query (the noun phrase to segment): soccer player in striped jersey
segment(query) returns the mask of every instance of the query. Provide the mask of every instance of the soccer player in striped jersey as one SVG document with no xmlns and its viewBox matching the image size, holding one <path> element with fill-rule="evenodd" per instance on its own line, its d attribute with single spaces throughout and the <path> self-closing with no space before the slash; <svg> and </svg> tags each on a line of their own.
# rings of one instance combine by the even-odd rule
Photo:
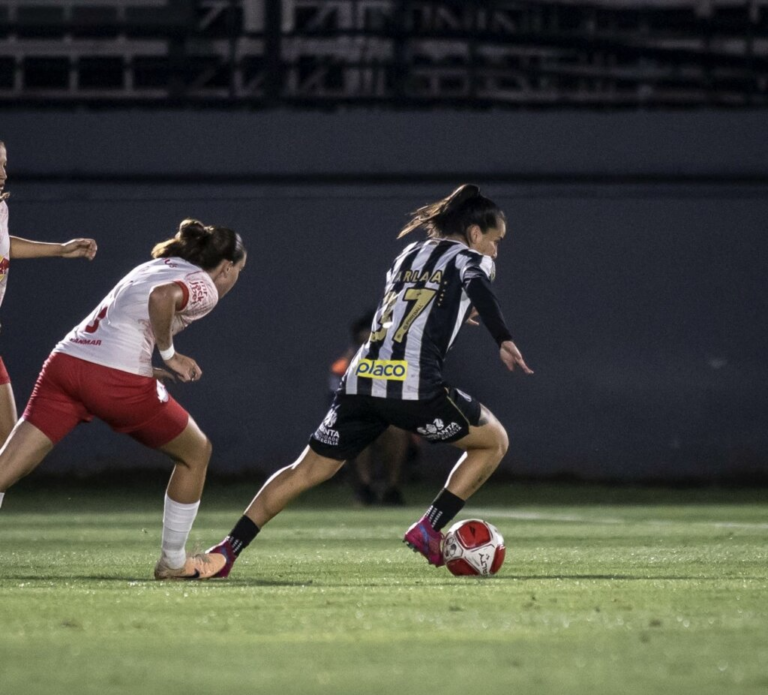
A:
<svg viewBox="0 0 768 695">
<path fill-rule="evenodd" d="M 43 367 L 25 410 L 0 453 L 0 507 L 7 489 L 36 468 L 59 441 L 80 423 L 98 417 L 112 428 L 170 456 L 175 464 L 165 495 L 161 556 L 155 568 L 155 579 L 209 578 L 212 567 L 202 555 L 186 557 L 185 545 L 199 506 L 212 444 L 187 412 L 167 391 L 161 378 L 174 376 L 183 382 L 196 382 L 203 374 L 195 360 L 174 350 L 173 337 L 189 325 L 207 315 L 234 286 L 247 260 L 242 238 L 232 230 L 189 219 L 182 222 L 176 236 L 154 246 L 152 260 L 140 265 L 127 274 L 89 315 L 57 344 Z M 167 370 L 153 368 L 152 357 L 156 345 Z"/>
<path fill-rule="evenodd" d="M 97 252 L 97 245 L 94 239 L 76 238 L 64 243 L 49 243 L 33 241 L 9 235 L 9 213 L 6 201 L 11 194 L 4 190 L 7 179 L 7 149 L 4 143 L 0 140 L 0 305 L 2 303 L 6 290 L 11 259 L 54 257 L 69 258 L 85 258 L 92 261 Z M 0 447 L 4 443 L 17 421 L 17 411 L 10 376 L 0 356 Z"/>
<path fill-rule="evenodd" d="M 446 198 L 419 209 L 400 233 L 401 237 L 420 227 L 426 229 L 429 238 L 408 245 L 395 261 L 387 275 L 384 296 L 376 311 L 369 340 L 360 348 L 347 369 L 331 407 L 299 459 L 271 476 L 228 536 L 207 552 L 210 562 L 221 567 L 213 577 L 227 577 L 239 553 L 254 539 L 264 525 L 302 492 L 332 477 L 347 459 L 353 458 L 391 425 L 417 433 L 429 441 L 451 443 L 465 451 L 425 515 L 407 530 L 403 540 L 435 566 L 442 565 L 442 529 L 460 510 L 467 499 L 479 489 L 497 467 L 508 447 L 507 432 L 490 411 L 468 394 L 446 384 L 441 373 L 445 356 L 465 322 L 473 320 L 473 306 L 498 345 L 500 359 L 506 368 L 532 374 L 511 337 L 490 284 L 495 276 L 494 261 L 506 232 L 505 214 L 474 185 L 463 185 Z"/>
</svg>

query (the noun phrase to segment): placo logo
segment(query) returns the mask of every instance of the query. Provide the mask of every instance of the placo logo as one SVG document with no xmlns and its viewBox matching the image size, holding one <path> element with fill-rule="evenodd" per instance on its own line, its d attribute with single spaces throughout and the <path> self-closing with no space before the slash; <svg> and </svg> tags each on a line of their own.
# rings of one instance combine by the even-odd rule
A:
<svg viewBox="0 0 768 695">
<path fill-rule="evenodd" d="M 376 360 L 362 359 L 356 368 L 355 373 L 358 377 L 388 380 L 405 381 L 407 374 L 408 363 L 404 360 Z"/>
</svg>

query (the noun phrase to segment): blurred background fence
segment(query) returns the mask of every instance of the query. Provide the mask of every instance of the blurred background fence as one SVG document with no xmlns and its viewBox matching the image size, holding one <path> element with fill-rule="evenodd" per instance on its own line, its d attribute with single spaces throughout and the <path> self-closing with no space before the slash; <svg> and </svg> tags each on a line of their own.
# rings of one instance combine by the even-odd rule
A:
<svg viewBox="0 0 768 695">
<path fill-rule="evenodd" d="M 49 348 L 187 215 L 241 231 L 251 252 L 241 282 L 211 315 L 176 339 L 179 349 L 197 358 L 206 374 L 200 383 L 173 389 L 214 442 L 216 472 L 270 471 L 294 457 L 325 412 L 327 366 L 347 345 L 348 323 L 378 301 L 387 267 L 402 244 L 394 239 L 407 212 L 468 180 L 477 183 L 507 211 L 510 233 L 499 258 L 496 287 L 516 340 L 537 375 L 526 379 L 506 374 L 484 329 L 466 329 L 449 358 L 448 378 L 485 402 L 511 431 L 512 446 L 503 468 L 514 475 L 636 481 L 765 481 L 768 477 L 767 308 L 768 124 L 766 117 L 768 2 L 484 2 L 169 0 L 58 2 L 0 0 L 0 138 L 8 144 L 11 233 L 55 241 L 86 233 L 99 239 L 101 253 L 93 264 L 47 261 L 14 263 L 2 312 L 0 342 L 22 408 Z M 79 429 L 58 448 L 44 470 L 60 472 L 142 467 L 157 458 L 95 423 Z M 430 450 L 429 457 L 451 460 L 451 452 Z"/>
</svg>

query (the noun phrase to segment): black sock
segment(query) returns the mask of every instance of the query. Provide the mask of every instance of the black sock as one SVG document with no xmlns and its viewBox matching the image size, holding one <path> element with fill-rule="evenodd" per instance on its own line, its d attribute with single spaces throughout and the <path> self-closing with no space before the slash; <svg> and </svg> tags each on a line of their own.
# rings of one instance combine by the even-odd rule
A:
<svg viewBox="0 0 768 695">
<path fill-rule="evenodd" d="M 234 551 L 236 558 L 255 538 L 260 530 L 259 528 L 251 519 L 244 515 L 237 523 L 227 537 Z"/>
<path fill-rule="evenodd" d="M 458 514 L 466 502 L 444 488 L 426 512 L 426 516 L 435 530 L 439 531 Z"/>
</svg>

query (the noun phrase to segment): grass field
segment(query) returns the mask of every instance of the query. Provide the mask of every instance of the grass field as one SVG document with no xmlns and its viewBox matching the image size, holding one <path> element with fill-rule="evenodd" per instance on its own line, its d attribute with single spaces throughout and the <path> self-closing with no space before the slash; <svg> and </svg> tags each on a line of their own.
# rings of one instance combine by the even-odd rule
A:
<svg viewBox="0 0 768 695">
<path fill-rule="evenodd" d="M 480 516 L 496 524 L 507 539 L 507 562 L 497 577 L 485 580 L 452 577 L 446 570 L 430 568 L 400 543 L 401 534 L 430 501 L 432 490 L 409 490 L 409 508 L 356 510 L 347 506 L 347 492 L 333 483 L 311 494 L 275 520 L 241 558 L 229 581 L 202 583 L 157 583 L 150 579 L 159 544 L 162 489 L 152 485 L 122 493 L 114 489 L 50 489 L 29 480 L 8 494 L 0 514 L 0 693 L 18 695 L 78 693 L 196 694 L 205 693 L 329 694 L 535 694 L 768 693 L 768 507 L 765 491 L 675 491 L 496 485 L 480 492 L 459 518 Z M 191 539 L 201 547 L 217 541 L 231 527 L 254 491 L 251 485 L 212 488 L 206 496 Z"/>
</svg>

